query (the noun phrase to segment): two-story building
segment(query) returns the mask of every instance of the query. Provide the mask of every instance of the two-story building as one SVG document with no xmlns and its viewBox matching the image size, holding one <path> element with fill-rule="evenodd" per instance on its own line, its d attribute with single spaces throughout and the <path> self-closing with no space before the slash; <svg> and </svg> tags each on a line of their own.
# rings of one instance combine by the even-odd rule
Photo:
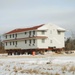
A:
<svg viewBox="0 0 75 75">
<path fill-rule="evenodd" d="M 12 54 L 18 55 L 16 54 L 27 54 L 25 53 L 32 54 L 34 52 L 39 53 L 44 52 L 49 50 L 58 49 L 63 49 L 64 47 L 64 35 L 65 29 L 62 28 L 56 25 L 48 23 L 49 24 L 44 24 L 32 27 L 26 28 L 15 29 L 11 31 L 4 34 L 5 40 L 4 38 L 4 43 L 5 49 L 8 53 L 9 54 L 13 55 Z"/>
</svg>

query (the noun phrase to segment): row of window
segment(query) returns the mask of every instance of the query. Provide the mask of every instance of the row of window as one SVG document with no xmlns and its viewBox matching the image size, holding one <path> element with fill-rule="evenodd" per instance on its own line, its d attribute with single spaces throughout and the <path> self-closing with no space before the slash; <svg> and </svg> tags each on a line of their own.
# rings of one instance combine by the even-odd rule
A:
<svg viewBox="0 0 75 75">
<path fill-rule="evenodd" d="M 35 43 L 35 39 L 31 40 L 29 40 L 29 47 L 31 44 L 33 40 L 33 46 Z M 17 45 L 17 41 L 12 41 L 14 42 L 10 42 L 10 46 L 11 45 L 14 44 L 12 45 Z M 41 43 L 45 43 L 45 39 L 40 40 L 43 42 Z M 25 40 L 25 44 L 27 44 L 27 40 Z M 52 43 L 52 40 L 50 40 L 50 43 Z M 8 43 L 6 41 L 6 47 Z"/>
<path fill-rule="evenodd" d="M 12 41 L 14 42 L 10 42 L 10 46 L 11 45 L 14 44 L 12 45 L 17 45 L 17 41 Z M 8 43 L 6 41 L 6 47 Z"/>
<path fill-rule="evenodd" d="M 34 45 L 36 41 L 34 40 L 36 39 L 31 40 L 30 38 L 29 43 L 29 44 L 33 43 Z M 14 42 L 10 42 L 10 46 L 11 45 L 14 44 L 12 45 L 17 45 L 17 41 L 12 41 Z M 45 43 L 45 39 L 42 39 L 42 43 Z M 25 40 L 25 44 L 27 44 L 27 42 L 29 41 Z M 7 47 L 7 43 L 6 41 L 6 45 Z"/>
<path fill-rule="evenodd" d="M 17 38 L 17 34 L 10 34 L 9 37 L 11 38 L 14 37 L 12 38 Z M 44 36 L 45 32 L 45 31 L 41 31 L 41 32 Z M 31 35 L 32 31 L 29 31 L 29 36 Z M 52 34 L 52 30 L 50 30 L 50 34 Z M 35 31 L 33 31 L 33 35 L 35 35 Z M 62 32 L 58 31 L 58 35 L 59 34 Z M 26 35 L 28 32 L 25 32 L 25 36 Z M 7 36 L 6 34 L 6 38 L 7 40 Z"/>
<path fill-rule="evenodd" d="M 42 34 L 46 34 L 45 33 L 44 29 L 43 31 L 41 31 Z M 29 35 L 31 35 L 32 31 L 29 31 Z M 33 35 L 35 35 L 35 31 L 33 31 Z M 27 34 L 27 32 L 24 33 Z"/>
<path fill-rule="evenodd" d="M 32 40 L 29 40 L 30 45 L 32 42 Z M 35 39 L 33 39 L 33 43 L 35 43 Z M 27 40 L 25 40 L 25 44 L 27 44 Z"/>
<path fill-rule="evenodd" d="M 10 45 L 17 45 L 17 41 L 12 41 L 14 42 L 10 42 Z M 34 45 L 35 43 L 35 39 L 33 39 L 33 43 Z M 32 41 L 32 40 L 29 40 L 30 45 Z M 27 44 L 27 40 L 25 40 L 25 44 Z M 6 45 L 7 47 L 7 43 L 6 41 Z"/>
<path fill-rule="evenodd" d="M 17 34 L 10 34 L 9 37 L 11 38 L 14 37 L 12 38 L 17 38 Z M 30 36 L 32 31 L 29 31 L 29 34 Z M 34 34 L 35 36 L 35 31 L 33 31 L 33 36 Z M 25 32 L 25 36 L 26 35 L 28 32 Z M 7 34 L 6 37 L 7 39 Z"/>
<path fill-rule="evenodd" d="M 31 35 L 32 31 L 29 31 L 29 35 Z M 33 31 L 33 35 L 35 35 L 35 31 Z M 27 32 L 24 33 L 27 34 Z"/>
<path fill-rule="evenodd" d="M 17 38 L 17 34 L 10 34 L 9 37 L 12 38 Z M 29 37 L 31 35 L 32 31 L 29 31 Z M 41 31 L 41 32 L 44 36 L 45 32 L 45 31 Z M 35 35 L 35 31 L 33 31 L 33 35 Z M 26 36 L 28 32 L 25 32 L 25 34 Z M 7 40 L 7 36 L 6 34 L 6 38 Z"/>
<path fill-rule="evenodd" d="M 13 34 L 11 35 L 10 33 L 9 37 L 12 38 L 12 37 L 15 38 L 17 37 L 17 34 Z M 7 40 L 7 36 L 6 34 L 6 38 Z"/>
</svg>

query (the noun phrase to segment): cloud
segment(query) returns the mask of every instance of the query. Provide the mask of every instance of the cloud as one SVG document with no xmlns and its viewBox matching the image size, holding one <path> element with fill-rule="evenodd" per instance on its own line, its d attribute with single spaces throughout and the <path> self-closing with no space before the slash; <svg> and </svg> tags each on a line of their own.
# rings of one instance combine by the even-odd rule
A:
<svg viewBox="0 0 75 75">
<path fill-rule="evenodd" d="M 33 25 L 35 25 L 49 22 L 54 23 L 67 29 L 72 29 L 74 30 L 75 21 L 74 23 L 75 17 L 75 0 L 60 0 L 62 1 L 58 0 L 0 0 L 0 33 L 3 33 L 7 31 L 15 28 L 26 27 Z"/>
</svg>

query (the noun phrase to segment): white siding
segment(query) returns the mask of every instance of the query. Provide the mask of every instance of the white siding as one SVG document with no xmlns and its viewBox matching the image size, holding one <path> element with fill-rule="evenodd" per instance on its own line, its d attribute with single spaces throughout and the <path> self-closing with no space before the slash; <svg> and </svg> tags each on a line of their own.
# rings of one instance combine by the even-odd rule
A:
<svg viewBox="0 0 75 75">
<path fill-rule="evenodd" d="M 65 46 L 64 43 L 64 32 L 60 31 L 60 34 L 58 34 L 57 27 L 54 25 L 47 24 L 47 25 L 42 26 L 48 28 L 46 31 L 45 35 L 43 35 L 49 37 L 47 38 L 45 43 L 41 43 L 41 39 L 38 40 L 38 47 L 41 48 L 39 47 L 44 48 L 52 47 L 61 48 Z M 41 32 L 38 32 L 38 35 L 44 36 L 40 34 L 42 33 Z M 42 28 L 41 26 L 40 30 Z"/>
<path fill-rule="evenodd" d="M 35 31 L 35 35 L 34 35 L 35 37 L 37 35 L 35 30 L 33 30 L 31 30 L 31 36 L 30 34 L 29 36 L 29 33 L 30 31 L 28 31 L 16 33 L 15 33 L 13 38 L 13 34 L 9 34 L 7 34 L 7 38 L 6 39 L 6 35 L 4 35 L 5 39 L 6 40 L 18 38 L 26 38 L 30 36 L 30 37 L 32 37 L 33 36 L 33 32 L 34 31 Z M 17 38 L 15 35 L 17 34 Z M 10 36 L 10 35 L 11 35 L 11 39 Z M 26 32 L 26 34 L 24 33 Z"/>
<path fill-rule="evenodd" d="M 18 47 L 20 47 L 21 49 L 34 49 L 34 48 L 37 48 L 37 45 L 36 45 L 37 43 L 36 43 L 33 45 L 33 40 L 31 40 L 31 44 L 29 43 L 29 40 L 27 40 L 27 43 L 25 44 L 25 41 L 20 41 L 18 42 Z M 37 41 L 36 42 L 37 42 Z"/>
<path fill-rule="evenodd" d="M 64 47 L 64 31 L 61 31 L 61 29 L 59 35 L 58 32 L 58 28 L 60 27 L 51 24 L 47 24 L 41 27 L 36 30 L 27 31 L 18 33 L 16 33 L 14 34 L 14 38 L 13 38 L 13 34 L 12 34 L 7 34 L 7 39 L 4 40 L 10 40 L 9 42 L 6 43 L 8 43 L 7 46 L 5 44 L 5 49 L 13 49 L 17 48 L 24 49 L 29 49 L 40 48 L 44 48 L 53 47 L 60 48 Z M 13 46 L 13 42 L 14 40 L 11 42 L 12 41 L 9 39 L 16 39 L 15 38 L 15 34 L 17 34 L 17 38 L 26 38 L 37 36 L 44 36 L 48 37 L 46 38 L 45 39 L 45 41 L 44 43 L 42 42 L 43 41 L 41 40 L 45 38 L 38 38 L 34 40 L 36 40 L 36 41 L 34 45 L 33 44 L 33 38 L 31 40 L 31 45 L 29 42 L 30 39 L 27 39 L 27 43 L 25 45 L 25 40 L 19 40 L 17 41 L 17 45 L 15 48 L 15 43 Z M 35 35 L 33 36 L 33 31 L 35 31 Z M 45 31 L 43 35 L 42 32 L 42 31 Z M 29 32 L 31 32 L 31 35 L 29 35 Z M 11 44 L 10 46 L 10 42 L 12 43 Z M 4 38 L 6 36 L 5 34 Z M 24 33 L 26 32 L 27 34 Z M 11 35 L 11 38 L 10 37 L 10 35 Z"/>
<path fill-rule="evenodd" d="M 31 41 L 31 45 L 29 42 L 29 41 L 28 39 L 26 44 L 25 41 L 26 40 L 18 41 L 17 42 L 17 46 L 15 41 L 13 46 L 13 42 L 12 41 L 10 46 L 10 42 L 7 42 L 7 47 L 5 42 L 5 49 L 32 49 L 37 48 L 37 41 L 36 39 L 34 44 L 33 42 L 33 38 Z"/>
<path fill-rule="evenodd" d="M 42 42 L 42 39 L 38 39 L 37 42 L 38 49 L 39 48 L 48 48 L 48 43 L 47 39 L 43 39 L 46 41 Z"/>
</svg>

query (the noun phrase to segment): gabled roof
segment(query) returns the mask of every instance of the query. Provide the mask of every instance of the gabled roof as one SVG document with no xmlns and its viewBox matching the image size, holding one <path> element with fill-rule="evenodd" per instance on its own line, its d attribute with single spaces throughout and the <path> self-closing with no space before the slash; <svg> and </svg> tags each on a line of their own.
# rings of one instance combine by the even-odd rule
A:
<svg viewBox="0 0 75 75">
<path fill-rule="evenodd" d="M 36 26 L 27 28 L 15 29 L 9 32 L 8 32 L 4 34 L 9 34 L 21 32 L 25 31 L 38 29 L 40 27 L 44 25 L 45 24 L 43 24 Z"/>
</svg>

